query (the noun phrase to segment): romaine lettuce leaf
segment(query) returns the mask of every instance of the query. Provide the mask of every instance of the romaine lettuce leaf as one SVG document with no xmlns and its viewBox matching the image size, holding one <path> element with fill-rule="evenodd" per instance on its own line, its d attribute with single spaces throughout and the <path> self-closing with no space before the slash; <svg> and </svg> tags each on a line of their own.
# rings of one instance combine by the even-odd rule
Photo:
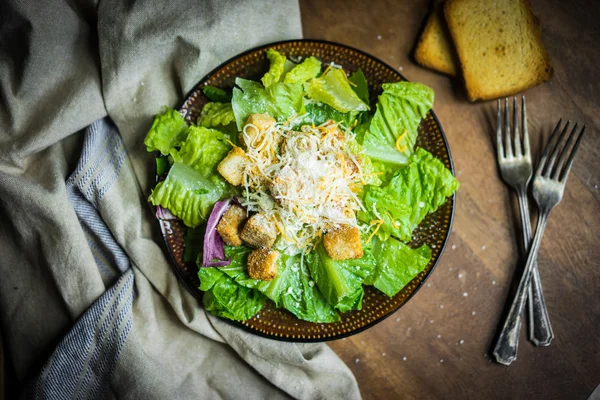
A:
<svg viewBox="0 0 600 400">
<path fill-rule="evenodd" d="M 349 78 L 350 83 L 351 81 L 356 86 L 352 86 L 352 88 L 357 95 L 365 104 L 369 105 L 369 93 L 368 84 L 364 75 L 361 69 L 356 70 Z"/>
<path fill-rule="evenodd" d="M 267 298 L 257 290 L 241 286 L 230 277 L 217 268 L 200 268 L 198 274 L 200 281 L 200 289 L 204 291 L 203 300 L 206 309 L 214 315 L 234 320 L 247 320 L 253 316 L 262 309 Z"/>
<path fill-rule="evenodd" d="M 459 183 L 449 170 L 445 168 L 444 164 L 430 153 L 418 147 L 415 152 L 410 158 L 407 166 L 398 170 L 387 184 L 381 187 L 367 186 L 364 192 L 363 203 L 366 211 L 359 211 L 358 218 L 367 223 L 373 220 L 382 219 L 384 222 L 378 232 L 379 237 L 384 240 L 392 235 L 404 241 L 410 241 L 413 231 L 428 213 L 436 211 L 459 187 Z"/>
<path fill-rule="evenodd" d="M 184 119 L 178 111 L 170 109 L 166 109 L 163 113 L 156 116 L 151 127 L 144 141 L 148 152 L 156 151 L 160 151 L 163 155 L 167 155 L 171 153 L 175 146 L 179 146 L 185 139 L 187 135 L 187 125 Z"/>
<path fill-rule="evenodd" d="M 331 259 L 321 243 L 317 246 L 316 250 L 310 253 L 305 257 L 312 277 L 322 293 L 329 303 L 342 312 L 362 308 L 362 300 L 364 293 L 362 283 L 374 272 L 376 265 L 376 261 L 368 249 L 364 249 L 364 253 L 363 257 L 359 259 L 343 260 L 339 261 Z"/>
<path fill-rule="evenodd" d="M 184 239 L 183 262 L 195 262 L 203 251 L 203 244 L 206 225 L 201 226 L 196 228 L 191 228 L 187 229 Z"/>
<path fill-rule="evenodd" d="M 175 161 L 181 162 L 190 166 L 201 173 L 203 177 L 208 179 L 218 185 L 222 185 L 224 181 L 217 171 L 217 167 L 220 162 L 227 154 L 231 148 L 227 141 L 227 136 L 217 130 L 207 128 L 200 126 L 190 126 L 187 140 L 183 143 L 181 148 L 178 153 L 174 156 Z"/>
<path fill-rule="evenodd" d="M 381 162 L 384 168 L 394 168 L 407 164 L 415 145 L 418 132 L 418 127 L 422 118 L 424 118 L 433 105 L 434 94 L 432 89 L 419 83 L 407 82 L 383 83 L 383 93 L 379 96 L 375 113 L 371 121 L 368 131 L 364 136 L 363 143 L 368 154 L 374 162 Z M 398 151 L 395 141 L 406 132 L 399 144 L 402 152 Z"/>
<path fill-rule="evenodd" d="M 270 67 L 267 73 L 263 76 L 261 80 L 265 88 L 268 88 L 275 83 L 279 82 L 283 74 L 286 57 L 278 52 L 272 49 L 268 49 L 266 53 L 267 57 L 270 62 Z"/>
<path fill-rule="evenodd" d="M 233 122 L 235 119 L 231 103 L 210 102 L 205 104 L 198 119 L 198 124 L 207 128 L 221 126 L 226 126 Z"/>
<path fill-rule="evenodd" d="M 365 280 L 365 284 L 372 285 L 390 297 L 392 297 L 408 284 L 417 274 L 424 270 L 431 258 L 431 251 L 427 245 L 423 245 L 417 249 L 413 249 L 393 238 L 382 241 L 376 238 L 373 241 L 373 254 L 377 262 L 377 267 L 376 271 L 372 276 Z"/>
<path fill-rule="evenodd" d="M 223 193 L 223 188 L 218 186 L 203 176 L 200 172 L 185 164 L 177 161 L 171 168 L 165 180 L 158 183 L 150 195 L 149 200 L 154 206 L 161 206 L 169 210 L 174 215 L 183 220 L 186 226 L 194 228 L 201 224 L 208 216 L 213 205 L 220 198 Z"/>
<path fill-rule="evenodd" d="M 305 102 L 305 113 L 303 117 L 295 120 L 293 129 L 300 129 L 301 125 L 312 124 L 319 125 L 329 120 L 332 120 L 336 122 L 341 123 L 347 127 L 350 128 L 356 120 L 357 112 L 343 113 L 324 103 L 316 102 L 310 100 Z"/>
<path fill-rule="evenodd" d="M 202 90 L 206 97 L 213 102 L 227 103 L 231 101 L 232 94 L 221 89 L 211 85 L 202 86 Z"/>
<path fill-rule="evenodd" d="M 309 57 L 304 60 L 301 64 L 297 65 L 284 75 L 284 83 L 303 83 L 317 76 L 321 70 L 321 62 L 314 57 Z"/>
<path fill-rule="evenodd" d="M 267 90 L 260 83 L 240 78 L 236 78 L 236 84 L 238 87 L 233 89 L 232 106 L 238 129 L 242 129 L 249 115 L 265 113 L 271 115 L 279 121 L 284 121 L 295 114 L 300 115 L 304 110 L 302 84 L 273 83 Z"/>
<path fill-rule="evenodd" d="M 347 113 L 351 111 L 365 111 L 369 109 L 368 105 L 363 102 L 351 87 L 345 73 L 342 69 L 335 68 L 331 68 L 319 78 L 312 79 L 305 84 L 305 89 L 309 98 L 329 105 L 343 113 Z"/>
<path fill-rule="evenodd" d="M 307 267 L 300 255 L 290 256 L 282 254 L 278 261 L 278 272 L 276 278 L 270 281 L 254 280 L 247 275 L 247 257 L 252 249 L 245 246 L 231 247 L 226 245 L 225 249 L 226 255 L 231 261 L 230 266 L 218 268 L 241 285 L 248 288 L 254 288 L 261 292 L 275 303 L 277 307 L 283 307 L 301 319 L 313 322 L 325 323 L 339 321 L 339 316 L 332 306 L 327 302 L 312 280 Z"/>
</svg>

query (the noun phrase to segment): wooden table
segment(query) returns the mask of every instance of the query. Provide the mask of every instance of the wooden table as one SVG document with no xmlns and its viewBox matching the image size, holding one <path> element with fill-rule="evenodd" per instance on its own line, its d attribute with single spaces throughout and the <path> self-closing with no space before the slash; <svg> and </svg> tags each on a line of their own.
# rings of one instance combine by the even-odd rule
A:
<svg viewBox="0 0 600 400">
<path fill-rule="evenodd" d="M 436 92 L 434 109 L 447 135 L 460 182 L 452 235 L 440 262 L 424 288 L 396 314 L 366 332 L 329 344 L 354 371 L 364 398 L 469 398 L 586 399 L 600 382 L 600 135 L 600 22 L 600 2 L 582 1 L 577 4 L 556 0 L 532 0 L 534 11 L 541 21 L 544 41 L 551 55 L 555 71 L 551 81 L 526 92 L 532 149 L 535 158 L 560 117 L 587 124 L 587 130 L 561 203 L 551 214 L 542 245 L 539 262 L 544 291 L 555 334 L 552 346 L 536 348 L 527 339 L 526 330 L 522 332 L 518 358 L 509 368 L 490 360 L 490 349 L 515 271 L 523 267 L 523 257 L 519 252 L 520 237 L 516 199 L 499 178 L 492 138 L 495 122 L 495 102 L 471 103 L 467 101 L 461 82 L 422 68 L 413 61 L 411 53 L 428 10 L 428 1 L 337 1 L 301 0 L 304 36 L 343 43 L 368 52 L 401 71 L 407 78 L 430 85 Z"/>
</svg>

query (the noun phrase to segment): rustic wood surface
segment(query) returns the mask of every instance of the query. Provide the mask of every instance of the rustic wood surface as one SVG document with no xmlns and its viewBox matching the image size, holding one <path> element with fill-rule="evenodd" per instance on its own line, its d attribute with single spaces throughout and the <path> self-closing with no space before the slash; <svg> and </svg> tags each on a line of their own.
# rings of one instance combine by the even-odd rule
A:
<svg viewBox="0 0 600 400">
<path fill-rule="evenodd" d="M 541 19 L 543 39 L 551 55 L 555 72 L 551 81 L 526 92 L 533 153 L 536 159 L 560 117 L 587 124 L 587 129 L 562 201 L 551 214 L 542 245 L 539 261 L 546 299 L 555 334 L 554 342 L 547 348 L 536 348 L 528 341 L 525 328 L 522 332 L 517 362 L 507 367 L 492 362 L 489 354 L 515 273 L 523 264 L 519 246 L 518 211 L 515 199 L 498 175 L 492 138 L 495 121 L 495 102 L 469 103 L 460 82 L 420 67 L 413 61 L 411 53 L 428 11 L 428 1 L 340 1 L 300 0 L 305 37 L 340 42 L 368 52 L 401 71 L 409 79 L 430 85 L 437 92 L 434 108 L 447 135 L 460 183 L 452 235 L 440 262 L 424 288 L 406 305 L 389 318 L 366 332 L 330 344 L 355 373 L 364 397 L 369 399 L 426 398 L 506 399 L 511 398 L 551 399 L 586 399 L 600 382 L 600 155 L 600 67 L 600 3 L 592 1 L 569 2 L 532 0 L 534 12 Z"/>
</svg>

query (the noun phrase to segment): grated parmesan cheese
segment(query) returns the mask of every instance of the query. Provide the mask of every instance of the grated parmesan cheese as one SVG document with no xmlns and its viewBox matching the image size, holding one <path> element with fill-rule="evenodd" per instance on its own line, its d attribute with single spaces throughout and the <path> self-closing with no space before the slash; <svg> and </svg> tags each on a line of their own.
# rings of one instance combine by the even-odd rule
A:
<svg viewBox="0 0 600 400">
<path fill-rule="evenodd" d="M 366 181 L 359 157 L 351 152 L 346 143 L 355 138 L 352 132 L 329 120 L 319 126 L 303 125 L 299 132 L 290 129 L 294 118 L 285 122 L 276 124 L 261 132 L 255 125 L 247 124 L 242 131 L 242 138 L 246 146 L 247 163 L 243 172 L 244 193 L 241 202 L 249 211 L 263 213 L 277 228 L 280 237 L 277 247 L 291 251 L 308 251 L 315 245 L 318 238 L 331 227 L 342 225 L 357 226 L 356 212 L 364 208 L 358 196 Z"/>
</svg>

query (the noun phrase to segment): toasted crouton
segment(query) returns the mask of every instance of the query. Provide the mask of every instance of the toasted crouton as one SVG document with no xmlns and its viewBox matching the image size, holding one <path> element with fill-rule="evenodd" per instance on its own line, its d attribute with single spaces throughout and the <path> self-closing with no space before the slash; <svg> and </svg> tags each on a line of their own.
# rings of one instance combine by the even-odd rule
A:
<svg viewBox="0 0 600 400">
<path fill-rule="evenodd" d="M 363 165 L 362 164 L 362 161 L 360 157 L 356 156 L 355 155 L 356 164 L 355 161 L 351 158 L 346 156 L 345 159 L 346 166 L 346 170 L 351 174 L 354 174 L 359 172 L 359 166 Z"/>
<path fill-rule="evenodd" d="M 239 136 L 239 141 L 241 145 L 246 146 L 251 143 L 256 144 L 260 142 L 259 138 L 270 128 L 277 123 L 275 119 L 267 114 L 251 114 L 247 120 L 246 125 L 252 125 L 245 129 L 245 135 L 243 131 Z"/>
<path fill-rule="evenodd" d="M 232 204 L 225 212 L 217 226 L 217 231 L 227 246 L 242 246 L 242 241 L 240 234 L 243 224 L 247 217 L 244 208 L 236 204 Z"/>
<path fill-rule="evenodd" d="M 252 251 L 249 255 L 247 260 L 248 270 L 248 274 L 252 279 L 271 280 L 277 276 L 277 261 L 279 257 L 279 252 L 275 250 L 272 250 L 262 247 Z"/>
<path fill-rule="evenodd" d="M 258 213 L 249 218 L 243 228 L 241 234 L 241 239 L 248 244 L 255 247 L 260 247 L 271 248 L 276 240 L 277 234 L 275 226 L 262 214 Z"/>
<path fill-rule="evenodd" d="M 219 164 L 217 170 L 229 183 L 235 186 L 241 185 L 243 178 L 243 171 L 246 160 L 245 152 L 240 147 L 234 147 L 228 154 Z"/>
<path fill-rule="evenodd" d="M 359 231 L 357 227 L 344 226 L 339 228 L 328 231 L 324 236 L 324 240 L 323 242 L 325 249 L 331 258 L 335 260 L 341 260 L 361 258 L 363 255 L 363 249 L 361 244 Z"/>
<path fill-rule="evenodd" d="M 339 128 L 338 124 L 333 120 L 328 120 L 325 125 L 328 131 L 328 135 L 331 135 L 332 139 L 338 141 L 343 142 L 347 139 L 346 138 L 345 134 Z"/>
</svg>

